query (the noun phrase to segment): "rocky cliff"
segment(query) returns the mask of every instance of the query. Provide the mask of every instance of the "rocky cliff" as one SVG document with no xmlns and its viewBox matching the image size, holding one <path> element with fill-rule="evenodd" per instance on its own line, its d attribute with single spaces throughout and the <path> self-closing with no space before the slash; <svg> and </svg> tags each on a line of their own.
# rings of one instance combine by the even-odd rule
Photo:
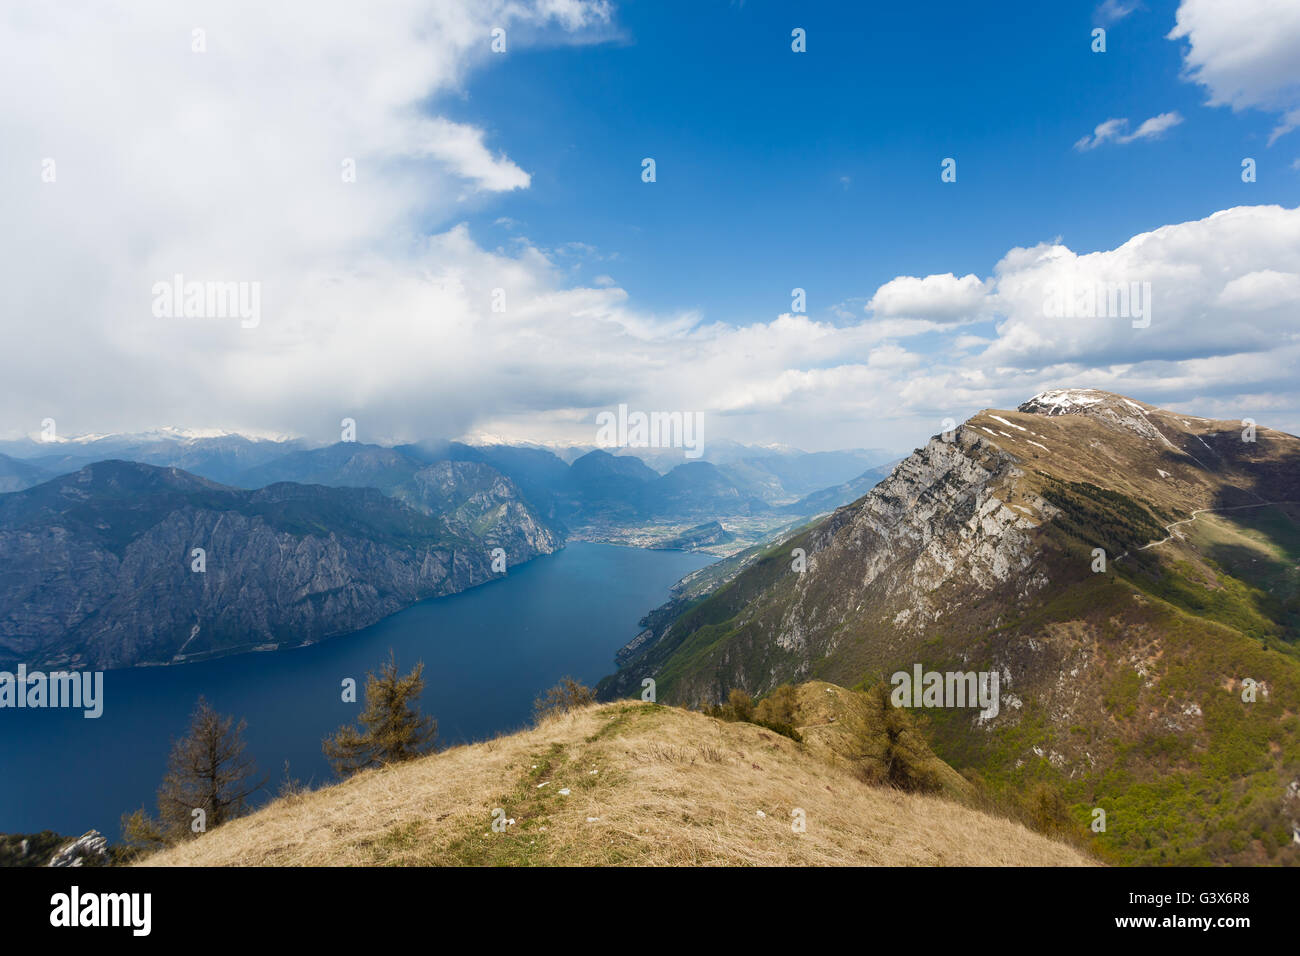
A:
<svg viewBox="0 0 1300 956">
<path fill-rule="evenodd" d="M 419 470 L 409 481 L 398 486 L 392 493 L 394 497 L 424 514 L 440 516 L 450 530 L 463 537 L 479 539 L 490 548 L 503 548 L 510 563 L 559 549 L 562 542 L 560 536 L 535 513 L 530 503 L 525 501 L 512 481 L 486 464 L 466 461 L 441 461 Z"/>
<path fill-rule="evenodd" d="M 498 475 L 491 505 L 476 522 L 471 504 L 445 516 L 430 507 L 419 512 L 372 489 L 279 483 L 253 492 L 229 488 L 174 469 L 110 460 L 28 490 L 0 497 L 0 664 L 59 665 L 95 669 L 176 662 L 270 645 L 296 645 L 354 631 L 424 598 L 457 592 L 491 578 L 491 548 L 508 541 L 512 564 L 555 550 L 560 545 Z M 479 492 L 455 492 L 456 476 L 450 476 L 444 491 L 471 502 Z"/>
</svg>

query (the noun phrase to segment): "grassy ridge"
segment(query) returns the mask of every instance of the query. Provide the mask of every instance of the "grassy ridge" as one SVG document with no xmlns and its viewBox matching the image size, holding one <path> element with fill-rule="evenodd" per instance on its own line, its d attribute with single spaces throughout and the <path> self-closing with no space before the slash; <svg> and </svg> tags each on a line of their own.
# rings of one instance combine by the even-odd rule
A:
<svg viewBox="0 0 1300 956">
<path fill-rule="evenodd" d="M 833 743 L 801 744 L 748 723 L 725 723 L 693 712 L 651 704 L 619 702 L 592 706 L 545 721 L 536 728 L 359 775 L 333 787 L 283 798 L 259 811 L 143 861 L 151 865 L 1088 865 L 1087 856 L 1002 817 L 984 813 L 939 796 L 909 794 L 865 784 L 834 754 Z M 505 827 L 499 832 L 491 826 L 497 809 Z"/>
</svg>

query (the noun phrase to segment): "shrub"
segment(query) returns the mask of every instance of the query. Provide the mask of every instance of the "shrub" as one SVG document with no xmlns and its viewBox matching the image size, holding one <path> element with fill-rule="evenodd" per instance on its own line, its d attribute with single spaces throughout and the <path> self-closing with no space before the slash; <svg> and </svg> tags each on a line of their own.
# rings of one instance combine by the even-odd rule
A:
<svg viewBox="0 0 1300 956">
<path fill-rule="evenodd" d="M 732 689 L 725 704 L 710 707 L 704 712 L 708 715 L 727 722 L 744 722 L 758 725 L 798 742 L 802 742 L 802 737 L 794 727 L 797 693 L 793 685 L 782 685 L 769 697 L 760 702 L 756 708 L 749 693 L 739 689 Z"/>
<path fill-rule="evenodd" d="M 794 684 L 783 684 L 775 689 L 768 696 L 758 703 L 754 713 L 757 722 L 768 724 L 777 724 L 793 727 L 797 722 L 798 694 Z"/>
<path fill-rule="evenodd" d="M 754 715 L 754 704 L 751 696 L 742 689 L 737 688 L 730 691 L 726 706 L 732 716 L 731 719 L 735 721 L 752 722 Z"/>
<path fill-rule="evenodd" d="M 1071 816 L 1069 809 L 1060 792 L 1049 784 L 1040 782 L 1033 787 L 1023 801 L 1026 820 L 1031 827 L 1041 833 L 1051 835 L 1063 832 L 1075 832 L 1078 826 Z"/>
<path fill-rule="evenodd" d="M 595 691 L 571 677 L 566 676 L 536 699 L 533 708 L 535 722 L 539 722 L 551 716 L 568 713 L 573 710 L 595 703 L 596 699 Z"/>
</svg>

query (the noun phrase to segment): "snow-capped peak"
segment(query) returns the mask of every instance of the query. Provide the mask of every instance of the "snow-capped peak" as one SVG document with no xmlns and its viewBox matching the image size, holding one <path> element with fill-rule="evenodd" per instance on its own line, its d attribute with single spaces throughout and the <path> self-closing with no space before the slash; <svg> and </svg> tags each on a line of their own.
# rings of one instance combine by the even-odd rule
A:
<svg viewBox="0 0 1300 956">
<path fill-rule="evenodd" d="M 1051 415 L 1065 414 L 1081 411 L 1104 402 L 1108 395 L 1091 389 L 1052 389 L 1037 394 L 1019 407 L 1020 411 Z"/>
</svg>

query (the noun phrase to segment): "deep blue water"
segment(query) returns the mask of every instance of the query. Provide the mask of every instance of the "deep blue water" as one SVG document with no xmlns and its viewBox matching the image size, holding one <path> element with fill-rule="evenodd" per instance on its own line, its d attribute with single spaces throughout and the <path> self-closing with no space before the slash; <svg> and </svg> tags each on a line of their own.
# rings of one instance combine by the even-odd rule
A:
<svg viewBox="0 0 1300 956">
<path fill-rule="evenodd" d="M 423 659 L 426 685 L 422 709 L 438 719 L 441 744 L 481 739 L 528 724 L 534 697 L 566 674 L 591 684 L 614 670 L 613 653 L 637 633 L 639 617 L 666 599 L 669 587 L 685 574 L 710 562 L 710 556 L 575 542 L 558 553 L 512 568 L 507 577 L 457 595 L 423 602 L 362 631 L 305 648 L 243 655 L 178 666 L 109 671 L 104 676 L 104 715 L 94 720 L 70 710 L 0 710 L 0 832 L 56 831 L 75 835 L 93 827 L 116 840 L 121 813 L 143 806 L 154 812 L 154 793 L 164 771 L 171 738 L 181 736 L 200 693 L 220 712 L 245 719 L 248 751 L 275 791 L 287 759 L 291 777 L 318 785 L 332 778 L 320 742 L 340 725 L 353 722 L 361 705 L 341 702 L 342 679 L 355 678 L 360 699 L 366 675 L 394 650 L 401 673 Z"/>
</svg>

